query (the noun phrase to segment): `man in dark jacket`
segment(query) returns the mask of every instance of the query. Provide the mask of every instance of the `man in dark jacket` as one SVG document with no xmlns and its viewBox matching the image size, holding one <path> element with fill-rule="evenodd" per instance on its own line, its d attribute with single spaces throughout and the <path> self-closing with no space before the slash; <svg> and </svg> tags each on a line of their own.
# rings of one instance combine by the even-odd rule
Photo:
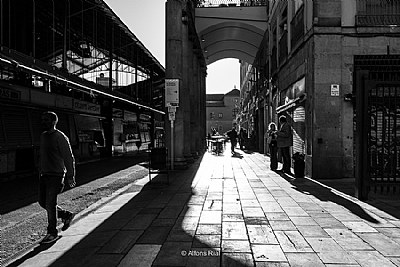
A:
<svg viewBox="0 0 400 267">
<path fill-rule="evenodd" d="M 238 134 L 235 128 L 236 127 L 232 127 L 232 129 L 225 134 L 229 137 L 231 144 L 231 150 L 232 154 L 235 154 L 234 148 L 236 147 L 237 142 Z"/>
<path fill-rule="evenodd" d="M 62 230 L 66 230 L 69 226 L 74 216 L 74 214 L 61 208 L 57 204 L 57 196 L 62 190 L 64 186 L 64 176 L 70 187 L 75 187 L 75 161 L 69 141 L 68 137 L 62 132 L 55 128 L 58 121 L 57 115 L 53 112 L 46 112 L 42 114 L 41 123 L 44 130 L 40 137 L 40 159 L 39 204 L 47 211 L 48 221 L 47 234 L 40 243 L 45 244 L 55 242 L 58 238 L 57 221 L 57 217 L 61 218 L 64 224 Z"/>
<path fill-rule="evenodd" d="M 277 145 L 281 152 L 281 153 L 283 160 L 283 166 L 281 170 L 278 171 L 280 171 L 289 174 L 291 174 L 291 163 L 290 148 L 292 145 L 292 129 L 290 125 L 289 125 L 285 116 L 280 116 L 279 121 L 281 125 L 280 130 L 276 132 L 277 138 Z"/>
</svg>

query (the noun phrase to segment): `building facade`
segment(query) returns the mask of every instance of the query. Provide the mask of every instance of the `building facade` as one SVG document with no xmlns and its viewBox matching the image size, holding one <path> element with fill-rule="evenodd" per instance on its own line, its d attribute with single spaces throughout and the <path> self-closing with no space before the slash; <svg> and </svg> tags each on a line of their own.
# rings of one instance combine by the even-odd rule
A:
<svg viewBox="0 0 400 267">
<path fill-rule="evenodd" d="M 336 0 L 332 1 L 316 0 L 297 0 L 293 1 L 270 1 L 268 15 L 269 29 L 258 51 L 257 57 L 251 65 L 242 64 L 241 87 L 242 105 L 240 117 L 241 123 L 253 121 L 259 143 L 258 150 L 266 152 L 261 140 L 269 122 L 278 122 L 278 116 L 284 115 L 288 117 L 293 129 L 293 142 L 292 153 L 298 152 L 305 155 L 306 167 L 306 174 L 316 179 L 357 177 L 357 195 L 362 199 L 371 191 L 384 191 L 399 192 L 399 178 L 400 170 L 396 140 L 399 135 L 398 130 L 397 92 L 400 82 L 398 73 L 400 52 L 400 2 L 384 0 Z"/>
<path fill-rule="evenodd" d="M 238 89 L 234 89 L 229 92 L 225 94 L 206 94 L 206 110 L 207 118 L 206 122 L 207 128 L 207 133 L 211 133 L 213 129 L 217 129 L 218 133 L 223 134 L 229 130 L 234 126 L 236 126 L 236 117 L 239 112 L 240 104 L 240 92 Z"/>
</svg>

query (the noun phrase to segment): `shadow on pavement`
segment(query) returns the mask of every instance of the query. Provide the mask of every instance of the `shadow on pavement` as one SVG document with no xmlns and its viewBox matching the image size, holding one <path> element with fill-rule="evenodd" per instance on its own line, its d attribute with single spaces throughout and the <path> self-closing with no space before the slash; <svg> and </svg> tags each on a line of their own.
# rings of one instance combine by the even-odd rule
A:
<svg viewBox="0 0 400 267">
<path fill-rule="evenodd" d="M 68 232 L 58 242 L 59 243 L 64 239 L 81 235 L 85 235 L 82 239 L 50 265 L 55 267 L 66 266 L 182 266 L 244 266 L 253 265 L 253 257 L 249 252 L 244 256 L 237 253 L 221 253 L 222 223 L 199 224 L 200 217 L 208 190 L 197 190 L 192 186 L 201 162 L 201 157 L 188 170 L 170 173 L 170 181 L 169 185 L 164 184 L 165 175 L 159 175 L 143 187 L 134 185 L 120 197 L 132 198 L 88 234 L 86 233 L 88 225 L 81 221 L 72 225 Z M 18 263 L 28 264 L 37 253 L 56 253 L 58 249 L 54 246 L 45 251 L 37 250 L 24 256 Z M 89 216 L 81 219 L 93 223 L 93 220 L 100 220 L 110 207 L 106 205 L 104 212 L 101 208 Z"/>
<path fill-rule="evenodd" d="M 37 202 L 38 184 L 39 181 L 38 174 L 31 176 L 2 183 L 0 187 L 0 215 L 2 215 Z M 138 155 L 134 155 L 103 159 L 99 161 L 82 164 L 76 166 L 77 177 L 76 175 L 77 187 L 88 183 L 102 177 L 107 176 L 121 170 L 145 161 L 148 161 L 148 156 L 145 152 Z M 69 186 L 64 186 L 64 192 L 70 190 Z"/>
<path fill-rule="evenodd" d="M 371 216 L 361 207 L 352 201 L 346 198 L 335 193 L 329 188 L 309 179 L 303 178 L 295 178 L 284 173 L 277 172 L 279 175 L 292 184 L 293 188 L 303 193 L 308 195 L 310 194 L 318 198 L 319 200 L 327 202 L 328 201 L 333 202 L 347 209 L 359 217 L 370 222 L 375 223 L 380 223 L 376 219 Z"/>
</svg>

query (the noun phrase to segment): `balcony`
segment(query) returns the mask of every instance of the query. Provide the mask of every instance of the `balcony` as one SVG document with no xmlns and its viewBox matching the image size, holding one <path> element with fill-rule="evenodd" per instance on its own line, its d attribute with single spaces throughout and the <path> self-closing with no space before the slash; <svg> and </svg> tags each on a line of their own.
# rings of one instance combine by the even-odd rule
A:
<svg viewBox="0 0 400 267">
<path fill-rule="evenodd" d="M 390 0 L 357 0 L 357 5 L 356 26 L 385 26 L 400 25 L 400 1 Z"/>
</svg>

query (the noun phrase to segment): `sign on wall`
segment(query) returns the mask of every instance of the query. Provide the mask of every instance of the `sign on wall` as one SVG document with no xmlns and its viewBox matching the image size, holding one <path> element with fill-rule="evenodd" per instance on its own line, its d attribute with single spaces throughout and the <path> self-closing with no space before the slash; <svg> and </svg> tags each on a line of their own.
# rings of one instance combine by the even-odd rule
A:
<svg viewBox="0 0 400 267">
<path fill-rule="evenodd" d="M 339 96 L 340 92 L 339 85 L 337 84 L 331 84 L 331 96 Z"/>
<path fill-rule="evenodd" d="M 179 106 L 179 79 L 165 79 L 165 99 L 166 107 L 171 106 Z"/>
</svg>

